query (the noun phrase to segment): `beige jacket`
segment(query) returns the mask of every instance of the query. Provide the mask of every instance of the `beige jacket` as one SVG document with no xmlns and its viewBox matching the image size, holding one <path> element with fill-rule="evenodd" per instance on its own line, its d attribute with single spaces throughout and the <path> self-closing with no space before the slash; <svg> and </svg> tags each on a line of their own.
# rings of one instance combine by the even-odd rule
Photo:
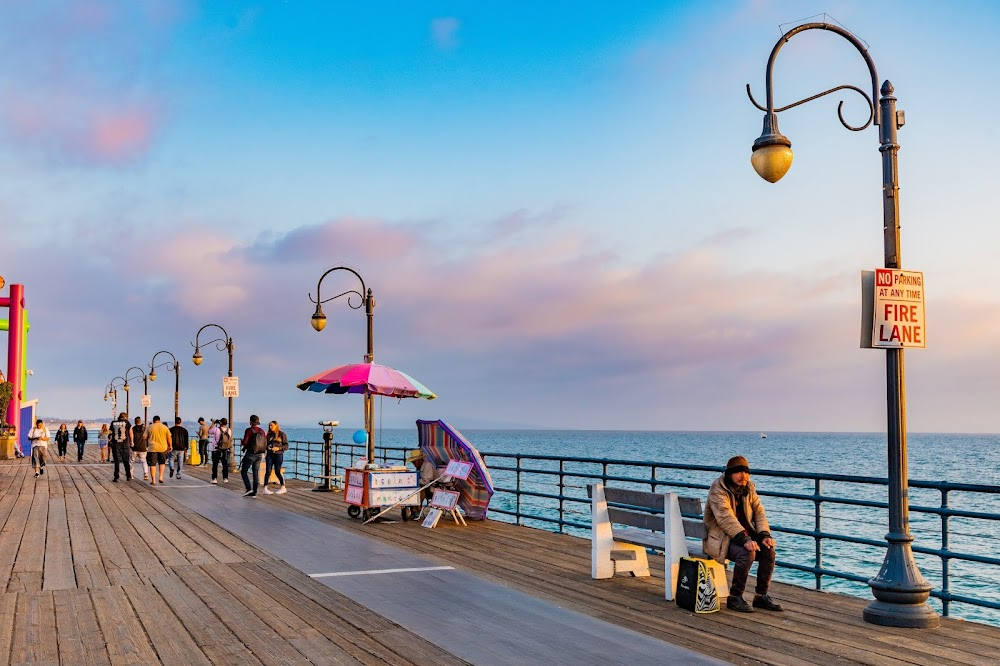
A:
<svg viewBox="0 0 1000 666">
<path fill-rule="evenodd" d="M 706 506 L 704 512 L 704 519 L 707 535 L 703 542 L 703 550 L 710 557 L 721 563 L 725 563 L 729 546 L 733 538 L 743 534 L 744 530 L 736 515 L 736 495 L 725 486 L 724 476 L 720 476 L 710 487 Z M 766 533 L 769 537 L 770 530 L 763 506 L 756 492 L 754 483 L 748 480 L 748 492 L 743 498 L 745 514 L 758 534 Z"/>
</svg>

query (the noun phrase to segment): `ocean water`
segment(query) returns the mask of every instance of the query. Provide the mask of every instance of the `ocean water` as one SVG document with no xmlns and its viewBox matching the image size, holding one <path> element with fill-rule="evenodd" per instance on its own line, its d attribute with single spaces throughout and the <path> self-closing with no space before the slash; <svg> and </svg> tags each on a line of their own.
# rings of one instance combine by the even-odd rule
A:
<svg viewBox="0 0 1000 666">
<path fill-rule="evenodd" d="M 498 468 L 515 465 L 513 460 L 487 454 L 541 455 L 684 465 L 723 466 L 729 457 L 739 454 L 748 458 L 772 527 L 806 530 L 815 529 L 815 506 L 813 501 L 768 497 L 768 491 L 813 495 L 814 481 L 767 476 L 768 471 L 809 472 L 883 478 L 887 476 L 886 436 L 881 433 L 830 433 L 770 432 L 765 440 L 756 432 L 680 432 L 463 430 L 463 434 L 487 457 L 497 488 L 515 488 L 515 473 Z M 910 433 L 908 437 L 909 480 L 1000 486 L 1000 435 Z M 886 509 L 823 502 L 822 531 L 882 542 L 889 523 Z M 823 539 L 821 565 L 868 579 L 879 572 L 885 548 Z M 996 537 L 1000 521 L 952 517 L 948 523 L 950 551 L 997 558 Z M 1000 567 L 952 560 L 949 566 L 949 591 L 1000 603 Z M 918 511 L 920 507 L 941 508 L 943 495 L 938 489 L 910 488 L 910 526 L 915 548 L 942 549 L 942 518 Z M 585 502 L 588 479 L 572 477 L 574 473 L 601 474 L 602 464 L 572 462 L 564 464 L 563 494 L 582 500 L 563 502 L 564 518 L 585 525 L 589 522 L 589 505 Z M 817 547 L 813 538 L 777 532 L 780 561 L 815 567 Z M 886 486 L 823 481 L 823 496 L 885 503 L 887 496 Z M 702 496 L 706 491 L 681 487 L 671 488 L 671 483 L 708 485 L 719 473 L 658 469 L 659 490 L 675 490 L 683 495 Z M 949 508 L 1000 515 L 1000 495 L 951 491 L 948 496 Z M 950 615 L 1000 626 L 1000 611 L 952 601 Z M 375 445 L 390 448 L 416 448 L 418 435 L 415 430 L 380 430 Z M 521 489 L 559 495 L 559 477 L 521 472 Z M 914 558 L 927 581 L 939 590 L 942 585 L 942 562 L 939 556 L 917 552 Z M 548 498 L 522 497 L 521 511 L 551 518 L 559 517 L 559 502 Z M 863 583 L 823 576 L 822 588 L 871 599 L 869 587 Z M 779 567 L 775 579 L 811 588 L 815 586 L 815 575 Z M 632 465 L 609 465 L 608 475 L 650 479 L 651 468 Z M 291 440 L 320 442 L 323 436 L 320 429 L 286 429 Z M 513 511 L 515 499 L 511 493 L 497 492 L 490 506 Z M 558 462 L 527 460 L 521 466 L 539 470 L 559 471 Z M 554 524 L 527 519 L 524 524 L 545 529 L 559 529 Z M 649 490 L 649 483 L 614 483 Z M 351 433 L 337 432 L 336 441 L 349 441 Z M 495 512 L 492 519 L 513 521 L 511 517 Z M 587 537 L 588 531 L 568 529 L 572 533 Z M 941 611 L 941 602 L 932 598 L 931 605 Z"/>
</svg>

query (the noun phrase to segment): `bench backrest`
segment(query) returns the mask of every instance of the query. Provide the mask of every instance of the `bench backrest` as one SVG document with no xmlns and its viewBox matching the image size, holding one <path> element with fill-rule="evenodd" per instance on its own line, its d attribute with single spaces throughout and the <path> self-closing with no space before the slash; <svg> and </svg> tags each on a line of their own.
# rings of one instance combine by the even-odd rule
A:
<svg viewBox="0 0 1000 666">
<path fill-rule="evenodd" d="M 614 523 L 660 532 L 664 532 L 664 494 L 609 487 L 605 486 L 604 491 L 608 506 L 609 520 Z M 685 536 L 704 540 L 706 532 L 702 518 L 702 502 L 700 498 L 679 496 L 678 501 L 682 515 Z M 588 485 L 588 496 L 592 497 L 592 486 Z"/>
</svg>

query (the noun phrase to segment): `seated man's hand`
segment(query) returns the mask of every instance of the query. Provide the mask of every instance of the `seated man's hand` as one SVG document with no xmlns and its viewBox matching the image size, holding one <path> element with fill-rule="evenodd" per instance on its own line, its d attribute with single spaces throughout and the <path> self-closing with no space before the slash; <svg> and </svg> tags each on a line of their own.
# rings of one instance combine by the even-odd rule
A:
<svg viewBox="0 0 1000 666">
<path fill-rule="evenodd" d="M 775 548 L 776 544 L 775 539 L 769 537 L 762 540 L 762 544 L 767 547 L 773 549 Z"/>
<path fill-rule="evenodd" d="M 756 542 L 751 539 L 749 539 L 744 543 L 743 547 L 747 550 L 751 552 L 756 552 L 760 550 L 760 546 Z"/>
</svg>

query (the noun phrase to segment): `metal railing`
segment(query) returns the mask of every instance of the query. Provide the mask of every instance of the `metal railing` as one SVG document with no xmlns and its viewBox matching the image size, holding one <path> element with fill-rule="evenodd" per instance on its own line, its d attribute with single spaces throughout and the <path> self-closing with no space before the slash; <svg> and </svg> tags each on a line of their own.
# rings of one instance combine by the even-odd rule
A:
<svg viewBox="0 0 1000 666">
<path fill-rule="evenodd" d="M 790 582 L 802 584 L 811 578 L 814 589 L 837 588 L 836 580 L 855 584 L 839 588 L 857 595 L 867 590 L 867 580 L 877 572 L 885 552 L 887 478 L 769 470 L 753 470 L 759 493 L 765 499 L 772 533 L 785 535 L 780 553 L 796 557 L 777 560 L 777 566 L 800 576 Z M 585 486 L 600 483 L 655 492 L 671 491 L 704 498 L 712 481 L 723 471 L 722 467 L 645 461 L 483 452 L 495 481 L 495 492 L 489 512 L 511 522 L 586 537 L 590 531 L 590 503 Z M 1000 580 L 1000 569 L 984 572 L 983 567 L 1000 567 L 1000 557 L 995 556 L 996 521 L 1000 521 L 1000 486 L 910 480 L 911 530 L 917 538 L 912 548 L 922 570 L 934 587 L 930 595 L 939 601 L 942 613 L 949 616 L 953 602 L 1000 612 L 1000 592 L 988 598 L 981 593 L 998 587 L 984 582 Z M 308 479 L 321 474 L 322 443 L 292 441 L 285 465 L 293 477 Z M 337 475 L 364 454 L 364 445 L 333 443 L 332 454 Z M 402 463 L 408 448 L 376 448 L 377 463 Z M 982 613 L 972 618 L 1000 625 L 1000 614 Z M 841 532 L 828 528 L 830 522 L 846 525 Z M 957 591 L 952 588 L 956 579 L 967 585 Z"/>
</svg>

